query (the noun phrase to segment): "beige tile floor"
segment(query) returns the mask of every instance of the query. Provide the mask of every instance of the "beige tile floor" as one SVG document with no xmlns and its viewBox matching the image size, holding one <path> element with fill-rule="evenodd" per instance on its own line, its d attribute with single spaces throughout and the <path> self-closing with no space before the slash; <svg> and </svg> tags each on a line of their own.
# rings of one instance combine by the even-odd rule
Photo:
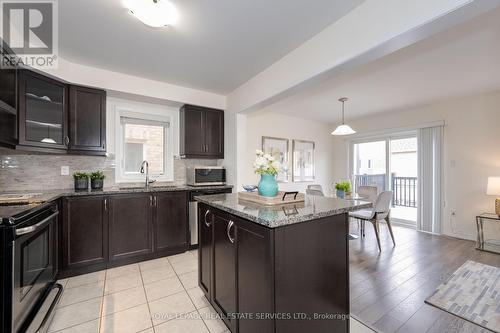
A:
<svg viewBox="0 0 500 333">
<path fill-rule="evenodd" d="M 216 333 L 229 332 L 221 320 L 216 317 L 215 312 L 206 300 L 197 285 L 197 251 L 190 251 L 181 254 L 69 278 L 59 281 L 65 289 L 48 332 L 70 333 L 68 332 L 83 333 L 103 332 L 108 333 L 167 332 Z"/>
<path fill-rule="evenodd" d="M 197 251 L 190 251 L 181 254 L 69 278 L 59 281 L 65 289 L 48 332 L 73 333 L 134 333 L 138 332 L 151 333 L 182 333 L 224 333 L 229 332 L 210 305 L 197 285 Z M 354 327 L 351 332 L 365 332 L 364 327 Z"/>
</svg>

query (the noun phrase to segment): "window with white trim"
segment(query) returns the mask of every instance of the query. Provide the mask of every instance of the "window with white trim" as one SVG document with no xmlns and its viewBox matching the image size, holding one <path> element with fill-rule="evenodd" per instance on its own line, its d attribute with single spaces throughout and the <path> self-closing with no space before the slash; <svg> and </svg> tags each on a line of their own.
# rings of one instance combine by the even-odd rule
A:
<svg viewBox="0 0 500 333">
<path fill-rule="evenodd" d="M 149 174 L 151 178 L 161 181 L 173 181 L 173 142 L 171 126 L 171 119 L 167 117 L 123 111 L 117 111 L 116 132 L 116 172 L 116 182 L 135 182 L 144 180 L 145 175 L 140 173 L 141 165 L 143 161 L 148 161 L 149 167 Z"/>
</svg>

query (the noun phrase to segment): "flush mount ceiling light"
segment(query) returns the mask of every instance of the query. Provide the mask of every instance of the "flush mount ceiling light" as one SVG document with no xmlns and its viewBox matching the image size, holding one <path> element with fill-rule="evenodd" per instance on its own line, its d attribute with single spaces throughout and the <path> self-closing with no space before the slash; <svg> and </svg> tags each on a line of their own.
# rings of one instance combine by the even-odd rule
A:
<svg viewBox="0 0 500 333">
<path fill-rule="evenodd" d="M 145 24 L 152 27 L 157 28 L 168 26 L 174 24 L 178 18 L 178 13 L 174 5 L 169 0 L 126 0 L 125 4 L 129 11 L 133 15 Z"/>
<path fill-rule="evenodd" d="M 345 111 L 344 106 L 345 102 L 349 99 L 347 97 L 343 97 L 338 100 L 342 103 L 342 125 L 339 126 L 330 134 L 338 136 L 355 134 L 356 132 L 350 126 L 345 124 L 345 119 L 344 115 Z"/>
</svg>

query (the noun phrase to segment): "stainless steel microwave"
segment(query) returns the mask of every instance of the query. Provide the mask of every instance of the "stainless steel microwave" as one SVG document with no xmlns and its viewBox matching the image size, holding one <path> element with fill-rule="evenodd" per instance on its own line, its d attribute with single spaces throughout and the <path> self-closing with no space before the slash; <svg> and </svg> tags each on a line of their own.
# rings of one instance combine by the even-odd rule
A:
<svg viewBox="0 0 500 333">
<path fill-rule="evenodd" d="M 194 167 L 187 167 L 187 184 L 193 186 L 219 185 L 226 185 L 226 171 L 224 167 L 218 166 L 196 166 Z"/>
</svg>

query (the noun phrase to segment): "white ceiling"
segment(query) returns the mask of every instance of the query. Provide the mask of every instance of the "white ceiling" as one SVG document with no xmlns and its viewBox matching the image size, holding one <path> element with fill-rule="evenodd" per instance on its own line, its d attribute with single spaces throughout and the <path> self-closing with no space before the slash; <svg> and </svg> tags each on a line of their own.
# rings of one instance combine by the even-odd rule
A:
<svg viewBox="0 0 500 333">
<path fill-rule="evenodd" d="M 340 110 L 341 104 L 337 101 L 339 97 L 346 96 L 350 98 L 346 105 L 346 118 L 356 118 L 372 113 L 391 111 L 423 105 L 437 100 L 489 90 L 500 89 L 500 10 L 496 10 L 449 30 L 345 74 L 338 76 L 320 84 L 306 88 L 295 94 L 265 108 L 265 110 L 332 123 L 340 121 Z"/>
<path fill-rule="evenodd" d="M 155 29 L 148 27 L 129 14 L 121 0 L 65 0 L 59 2 L 60 55 L 65 59 L 82 64 L 222 94 L 227 94 L 356 7 L 365 0 L 250 0 L 172 0 L 179 12 L 180 18 L 178 24 L 169 28 Z"/>
</svg>

